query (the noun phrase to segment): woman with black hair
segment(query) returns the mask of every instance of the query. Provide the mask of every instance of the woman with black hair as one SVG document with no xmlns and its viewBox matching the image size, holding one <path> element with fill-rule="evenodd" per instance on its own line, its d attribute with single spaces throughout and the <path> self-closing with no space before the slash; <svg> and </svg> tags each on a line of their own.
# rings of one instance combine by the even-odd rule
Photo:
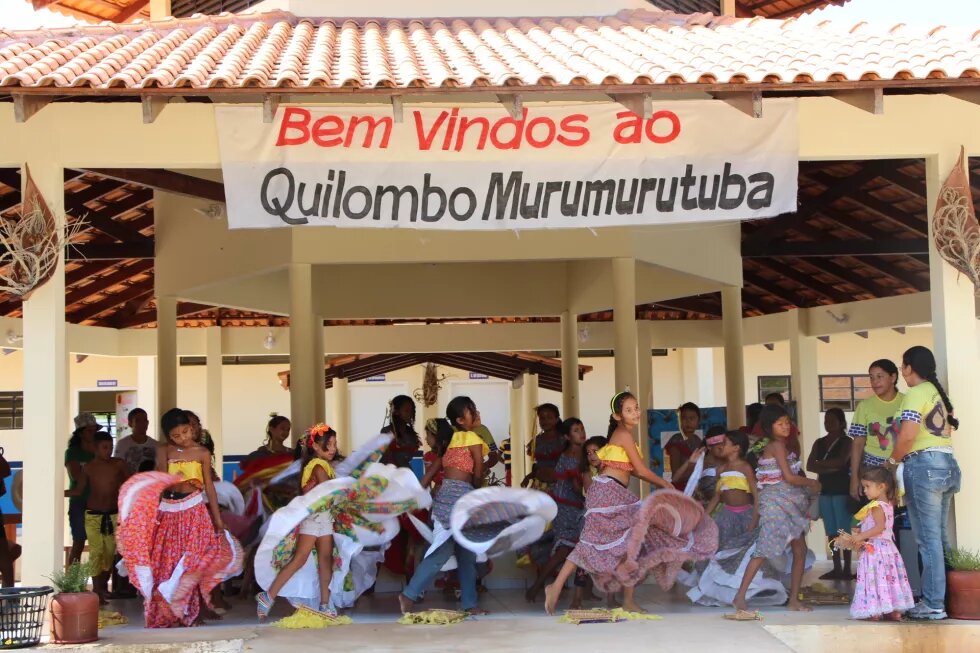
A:
<svg viewBox="0 0 980 653">
<path fill-rule="evenodd" d="M 910 389 L 902 400 L 897 441 L 892 455 L 886 462 L 887 468 L 895 470 L 901 461 L 908 515 L 922 561 L 922 599 L 907 615 L 914 619 L 940 620 L 946 618 L 945 606 L 946 575 L 944 562 L 946 553 L 950 550 L 948 531 L 949 511 L 953 495 L 960 490 L 961 472 L 953 454 L 951 432 L 960 425 L 953 415 L 953 406 L 937 375 L 935 357 L 929 349 L 916 345 L 905 352 L 902 361 L 902 375 Z"/>
<path fill-rule="evenodd" d="M 388 417 L 389 423 L 382 428 L 381 433 L 390 433 L 395 437 L 382 458 L 381 462 L 385 464 L 392 464 L 398 467 L 410 467 L 412 459 L 418 455 L 422 444 L 418 434 L 415 429 L 416 406 L 412 398 L 406 395 L 398 395 L 391 400 L 388 407 Z"/>
<path fill-rule="evenodd" d="M 863 400 L 857 405 L 848 433 L 852 440 L 851 444 L 849 494 L 856 501 L 862 501 L 860 486 L 860 468 L 865 467 L 883 466 L 892 455 L 897 435 L 896 426 L 904 396 L 897 388 L 898 368 L 890 359 L 879 359 L 869 365 L 869 381 L 874 394 Z"/>
</svg>

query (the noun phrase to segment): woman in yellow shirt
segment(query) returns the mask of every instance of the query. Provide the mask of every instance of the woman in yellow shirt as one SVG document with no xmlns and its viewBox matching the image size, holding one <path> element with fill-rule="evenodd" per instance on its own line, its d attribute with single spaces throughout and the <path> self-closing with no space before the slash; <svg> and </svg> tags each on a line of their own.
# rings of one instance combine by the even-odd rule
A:
<svg viewBox="0 0 980 653">
<path fill-rule="evenodd" d="M 859 403 L 852 419 L 848 434 L 853 440 L 851 444 L 849 493 L 853 499 L 861 501 L 860 468 L 870 466 L 883 466 L 892 454 L 897 436 L 896 425 L 904 396 L 897 388 L 898 368 L 891 360 L 881 359 L 873 362 L 869 368 L 869 379 L 874 395 L 863 400 Z"/>
<path fill-rule="evenodd" d="M 898 438 L 887 466 L 893 470 L 902 461 L 906 503 L 910 522 L 922 560 L 922 599 L 908 614 L 909 618 L 934 620 L 945 619 L 947 615 L 944 609 L 946 584 L 945 553 L 949 550 L 948 525 L 949 511 L 953 495 L 960 490 L 961 472 L 953 453 L 950 433 L 960 425 L 953 415 L 953 406 L 936 373 L 936 363 L 933 353 L 925 347 L 915 346 L 903 354 L 902 374 L 910 389 L 902 401 Z"/>
</svg>

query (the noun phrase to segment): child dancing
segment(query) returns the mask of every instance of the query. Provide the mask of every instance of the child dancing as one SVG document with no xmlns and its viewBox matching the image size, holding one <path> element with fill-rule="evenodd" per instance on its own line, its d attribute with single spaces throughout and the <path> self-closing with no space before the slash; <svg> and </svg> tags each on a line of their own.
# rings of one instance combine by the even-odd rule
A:
<svg viewBox="0 0 980 653">
<path fill-rule="evenodd" d="M 547 581 L 564 561 L 577 543 L 581 533 L 584 514 L 584 504 L 582 470 L 586 435 L 583 423 L 577 418 L 568 418 L 559 427 L 559 431 L 565 440 L 564 448 L 555 468 L 555 481 L 548 494 L 556 501 L 558 512 L 551 526 L 554 542 L 550 558 L 540 570 L 536 579 L 525 595 L 528 602 L 534 602 Z"/>
<path fill-rule="evenodd" d="M 580 567 L 589 573 L 598 588 L 608 593 L 624 590 L 624 609 L 636 612 L 641 611 L 634 598 L 634 589 L 650 572 L 654 574 L 662 588 L 669 589 L 673 584 L 684 562 L 710 558 L 717 548 L 717 527 L 705 514 L 700 503 L 674 490 L 668 482 L 651 471 L 641 457 L 633 433 L 640 421 L 640 407 L 635 397 L 627 391 L 614 396 L 610 404 L 609 443 L 596 453 L 602 464 L 602 473 L 594 479 L 586 495 L 584 524 L 579 541 L 564 563 L 555 581 L 545 589 L 545 610 L 553 615 L 563 587 L 570 576 Z M 661 488 L 642 501 L 627 488 L 631 475 Z"/>
<path fill-rule="evenodd" d="M 782 559 L 789 544 L 793 555 L 790 593 L 787 605 L 793 611 L 811 611 L 810 607 L 800 601 L 799 594 L 805 565 L 807 549 L 804 536 L 809 526 L 809 505 L 812 497 L 820 492 L 820 483 L 801 474 L 801 464 L 797 454 L 787 450 L 792 426 L 788 413 L 781 405 L 766 405 L 760 416 L 761 429 L 768 440 L 759 459 L 756 475 L 759 492 L 760 531 L 753 557 L 746 567 L 740 586 L 731 604 L 740 612 L 735 615 L 747 612 L 747 593 L 756 575 L 766 562 Z"/>
<path fill-rule="evenodd" d="M 836 546 L 861 551 L 857 567 L 857 583 L 850 608 L 850 616 L 855 619 L 879 620 L 883 617 L 888 620 L 901 621 L 903 613 L 912 608 L 914 603 L 903 560 L 895 544 L 893 535 L 894 505 L 897 494 L 895 477 L 886 467 L 864 467 L 860 474 L 860 480 L 865 496 L 871 501 L 855 516 L 860 522 L 860 533 L 844 534 L 835 541 Z"/>
<path fill-rule="evenodd" d="M 329 512 L 314 512 L 300 524 L 295 551 L 290 561 L 281 569 L 268 589 L 256 595 L 257 613 L 260 620 L 265 620 L 284 585 L 305 566 L 312 552 L 316 551 L 318 566 L 319 594 L 319 613 L 335 618 L 336 612 L 330 605 L 330 587 L 334 567 L 333 518 Z M 303 469 L 300 482 L 301 494 L 308 494 L 312 489 L 336 476 L 330 462 L 336 453 L 336 431 L 324 424 L 318 424 L 307 431 L 303 444 Z"/>
<path fill-rule="evenodd" d="M 117 544 L 130 579 L 144 597 L 145 627 L 154 628 L 197 625 L 201 623 L 202 603 L 210 611 L 212 590 L 224 580 L 238 575 L 242 569 L 242 551 L 238 542 L 225 530 L 211 474 L 210 451 L 194 442 L 195 433 L 190 419 L 184 410 L 175 408 L 166 412 L 161 419 L 162 432 L 168 441 L 158 449 L 157 472 L 136 473 L 120 490 Z"/>
</svg>

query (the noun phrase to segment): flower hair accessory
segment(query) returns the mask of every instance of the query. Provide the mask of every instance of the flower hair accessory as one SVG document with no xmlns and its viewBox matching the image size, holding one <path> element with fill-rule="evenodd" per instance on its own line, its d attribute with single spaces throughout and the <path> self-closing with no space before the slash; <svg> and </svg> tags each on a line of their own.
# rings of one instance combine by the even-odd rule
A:
<svg viewBox="0 0 980 653">
<path fill-rule="evenodd" d="M 312 448 L 314 441 L 319 437 L 323 436 L 333 429 L 328 425 L 324 423 L 318 423 L 311 427 L 305 431 L 306 437 L 305 443 L 308 448 Z"/>
</svg>

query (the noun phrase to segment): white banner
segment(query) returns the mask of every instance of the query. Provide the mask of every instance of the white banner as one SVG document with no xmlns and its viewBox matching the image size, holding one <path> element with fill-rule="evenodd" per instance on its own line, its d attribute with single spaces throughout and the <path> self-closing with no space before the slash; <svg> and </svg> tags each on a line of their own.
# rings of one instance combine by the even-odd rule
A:
<svg viewBox="0 0 980 653">
<path fill-rule="evenodd" d="M 773 216 L 797 210 L 798 133 L 796 100 L 766 100 L 762 118 L 752 118 L 719 101 L 686 101 L 654 103 L 652 116 L 645 120 L 616 103 L 525 107 L 522 118 L 514 120 L 502 106 L 403 108 L 404 121 L 396 124 L 389 107 L 279 107 L 272 124 L 263 124 L 261 107 L 216 106 L 216 116 L 230 228 L 267 228 L 293 225 L 464 230 L 594 227 L 747 219 Z"/>
</svg>

